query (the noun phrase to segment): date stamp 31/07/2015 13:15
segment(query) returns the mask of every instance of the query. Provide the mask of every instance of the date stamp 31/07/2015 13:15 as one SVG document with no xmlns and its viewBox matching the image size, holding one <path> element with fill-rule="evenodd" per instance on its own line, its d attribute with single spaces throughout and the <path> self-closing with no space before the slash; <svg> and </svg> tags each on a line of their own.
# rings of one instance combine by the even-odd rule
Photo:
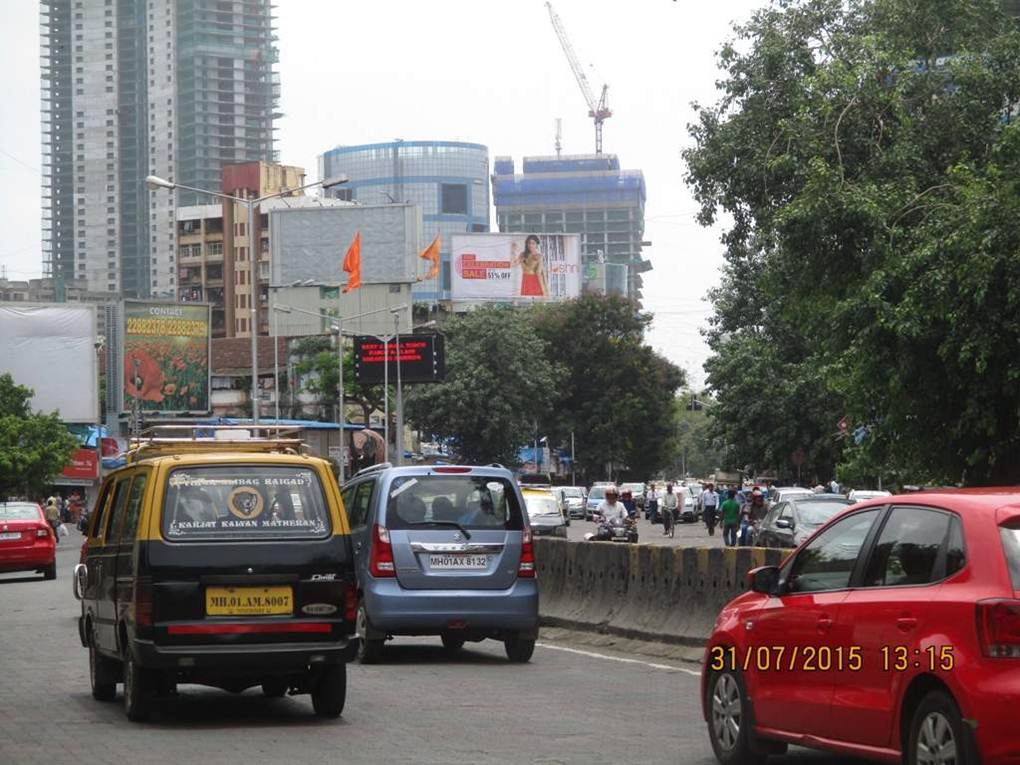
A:
<svg viewBox="0 0 1020 765">
<path fill-rule="evenodd" d="M 900 645 L 881 646 L 877 652 L 868 653 L 860 646 L 795 645 L 791 646 L 775 645 L 749 646 L 740 650 L 733 646 L 712 646 L 707 657 L 707 668 L 712 671 L 736 670 L 762 672 L 784 671 L 789 672 L 806 672 L 821 671 L 854 672 L 877 668 L 887 672 L 925 671 L 936 672 L 948 672 L 953 670 L 955 662 L 952 646 L 932 645 L 916 648 Z"/>
</svg>

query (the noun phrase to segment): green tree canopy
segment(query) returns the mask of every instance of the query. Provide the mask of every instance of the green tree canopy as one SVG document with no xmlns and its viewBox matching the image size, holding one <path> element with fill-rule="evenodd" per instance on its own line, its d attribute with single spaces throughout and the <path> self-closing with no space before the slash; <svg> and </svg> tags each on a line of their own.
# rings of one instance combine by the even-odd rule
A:
<svg viewBox="0 0 1020 765">
<path fill-rule="evenodd" d="M 10 374 L 2 374 L 0 378 L 0 498 L 22 495 L 31 496 L 43 491 L 48 483 L 64 468 L 77 444 L 74 438 L 63 425 L 57 412 L 48 414 L 32 413 L 30 403 L 34 392 L 27 387 L 17 385 Z"/>
<path fill-rule="evenodd" d="M 841 459 L 855 475 L 869 469 L 972 483 L 1020 481 L 1020 367 L 1014 362 L 1020 336 L 1020 123 L 1020 31 L 992 0 L 778 0 L 736 30 L 736 39 L 721 50 L 720 101 L 700 110 L 690 131 L 696 145 L 685 153 L 689 182 L 701 205 L 700 221 L 711 224 L 722 211 L 732 220 L 725 236 L 726 264 L 722 285 L 713 296 L 716 314 L 707 336 L 713 352 L 709 382 L 719 399 L 720 426 L 742 413 L 748 437 L 736 441 L 747 458 L 766 459 L 803 449 L 815 471 Z M 852 438 L 836 440 L 836 423 L 845 415 Z"/>
<path fill-rule="evenodd" d="M 421 430 L 450 441 L 463 461 L 474 463 L 498 462 L 517 465 L 519 448 L 534 439 L 537 424 L 546 422 L 552 413 L 558 386 L 566 371 L 551 359 L 550 349 L 534 328 L 529 312 L 504 307 L 485 307 L 453 319 L 445 325 L 447 377 L 445 383 L 414 386 L 407 395 L 406 410 L 408 420 Z"/>
<path fill-rule="evenodd" d="M 615 473 L 624 469 L 632 476 L 643 481 L 668 465 L 674 452 L 674 399 L 676 391 L 686 382 L 684 372 L 646 346 L 643 337 L 651 317 L 636 310 L 634 303 L 619 297 L 586 294 L 578 299 L 536 308 L 535 325 L 566 372 L 557 382 L 558 400 L 555 417 L 549 421 L 548 429 L 563 443 L 574 433 L 577 461 L 582 473 L 592 480 L 605 478 L 607 469 Z"/>
</svg>

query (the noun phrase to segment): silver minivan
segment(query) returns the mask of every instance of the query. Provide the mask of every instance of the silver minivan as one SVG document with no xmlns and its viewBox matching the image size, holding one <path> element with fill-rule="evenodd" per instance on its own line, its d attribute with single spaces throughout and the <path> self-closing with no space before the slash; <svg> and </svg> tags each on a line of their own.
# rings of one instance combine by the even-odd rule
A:
<svg viewBox="0 0 1020 765">
<path fill-rule="evenodd" d="M 343 497 L 351 528 L 357 570 L 359 602 L 357 627 L 361 642 L 361 660 L 366 663 L 379 660 L 386 640 L 397 635 L 439 635 L 448 653 L 456 653 L 467 642 L 491 638 L 503 641 L 508 659 L 517 662 L 530 661 L 538 631 L 538 597 L 532 536 L 522 495 L 511 472 L 502 467 L 437 466 L 393 467 L 386 463 L 359 472 L 343 487 Z"/>
</svg>

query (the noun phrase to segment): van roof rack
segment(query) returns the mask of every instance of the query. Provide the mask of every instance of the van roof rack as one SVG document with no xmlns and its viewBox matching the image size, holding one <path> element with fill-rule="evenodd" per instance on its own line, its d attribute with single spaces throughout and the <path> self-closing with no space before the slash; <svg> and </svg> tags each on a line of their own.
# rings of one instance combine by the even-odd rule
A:
<svg viewBox="0 0 1020 765">
<path fill-rule="evenodd" d="M 361 476 L 368 473 L 387 469 L 393 467 L 392 463 L 388 462 L 384 462 L 366 467 L 356 472 L 353 477 Z"/>
<path fill-rule="evenodd" d="M 301 429 L 293 426 L 269 425 L 237 425 L 178 424 L 152 426 L 144 430 L 136 437 L 130 439 L 125 458 L 128 464 L 144 459 L 187 453 L 217 452 L 283 453 L 296 454 L 306 453 L 307 447 L 298 435 Z"/>
</svg>

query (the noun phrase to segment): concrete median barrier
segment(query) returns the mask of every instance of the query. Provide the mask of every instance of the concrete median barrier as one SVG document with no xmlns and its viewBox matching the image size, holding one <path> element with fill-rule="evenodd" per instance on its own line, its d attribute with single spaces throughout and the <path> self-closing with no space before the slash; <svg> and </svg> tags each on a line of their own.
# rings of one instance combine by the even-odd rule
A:
<svg viewBox="0 0 1020 765">
<path fill-rule="evenodd" d="M 549 626 L 611 634 L 630 639 L 694 646 L 702 645 L 709 635 L 719 611 L 725 603 L 746 589 L 745 573 L 753 567 L 781 562 L 785 551 L 757 548 L 694 548 L 608 543 L 576 542 L 548 538 L 535 541 L 542 623 Z"/>
</svg>

